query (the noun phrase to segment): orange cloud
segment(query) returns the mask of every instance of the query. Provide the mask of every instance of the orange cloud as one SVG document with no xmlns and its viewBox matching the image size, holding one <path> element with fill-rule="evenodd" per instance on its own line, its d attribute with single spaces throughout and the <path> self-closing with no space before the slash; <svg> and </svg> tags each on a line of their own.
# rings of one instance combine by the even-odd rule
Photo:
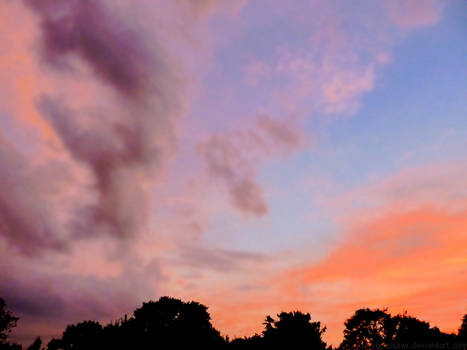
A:
<svg viewBox="0 0 467 350">
<path fill-rule="evenodd" d="M 346 227 L 341 240 L 325 259 L 316 264 L 306 264 L 288 270 L 275 280 L 285 295 L 298 300 L 311 299 L 315 302 L 315 312 L 322 315 L 324 320 L 329 320 L 329 339 L 335 342 L 340 340 L 343 322 L 358 307 L 389 307 L 392 312 L 400 312 L 405 310 L 432 323 L 447 331 L 456 331 L 461 315 L 467 311 L 467 301 L 465 297 L 467 290 L 467 204 L 466 181 L 460 174 L 465 174 L 465 165 L 460 164 L 439 163 L 406 170 L 377 184 L 365 187 L 354 192 L 346 198 L 347 204 L 339 203 L 335 210 L 347 212 L 346 217 L 340 222 Z M 360 203 L 362 207 L 352 208 L 349 203 Z"/>
<path fill-rule="evenodd" d="M 332 300 L 334 306 L 329 309 L 335 319 L 343 322 L 351 310 L 364 306 L 381 307 L 388 306 L 391 311 L 399 312 L 406 309 L 415 315 L 427 320 L 449 331 L 454 331 L 458 324 L 458 319 L 467 306 L 465 295 L 467 291 L 467 210 L 453 213 L 429 207 L 402 213 L 397 212 L 397 208 L 380 218 L 356 227 L 340 245 L 328 255 L 325 260 L 315 266 L 305 266 L 287 271 L 279 280 L 279 285 L 286 286 L 283 290 L 287 295 L 302 297 L 307 294 L 325 302 Z"/>
<path fill-rule="evenodd" d="M 191 290 L 187 296 L 195 297 L 209 305 L 215 325 L 222 330 L 228 330 L 237 336 L 249 335 L 262 330 L 262 322 L 267 314 L 298 309 L 311 313 L 313 319 L 321 321 L 327 326 L 326 340 L 336 346 L 340 343 L 345 320 L 357 309 L 363 307 L 388 307 L 393 314 L 407 310 L 410 314 L 428 321 L 444 331 L 455 332 L 459 324 L 459 319 L 467 310 L 467 196 L 463 191 L 465 182 L 459 174 L 464 174 L 463 165 L 445 164 L 433 164 L 428 166 L 406 170 L 378 184 L 355 191 L 352 195 L 354 199 L 361 196 L 374 203 L 372 207 L 367 206 L 365 210 L 346 208 L 347 218 L 341 221 L 345 226 L 341 235 L 341 239 L 323 260 L 311 263 L 305 256 L 303 264 L 292 267 L 278 264 L 282 256 L 277 256 L 249 269 L 248 274 L 242 274 L 243 284 L 234 276 L 230 275 L 228 281 L 223 281 L 221 286 L 213 282 L 217 287 L 202 291 Z"/>
</svg>

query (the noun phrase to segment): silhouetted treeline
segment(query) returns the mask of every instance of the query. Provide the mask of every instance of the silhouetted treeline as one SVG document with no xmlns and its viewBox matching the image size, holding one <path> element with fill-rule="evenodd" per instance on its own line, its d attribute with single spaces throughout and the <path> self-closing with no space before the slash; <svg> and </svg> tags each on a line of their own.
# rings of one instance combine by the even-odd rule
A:
<svg viewBox="0 0 467 350">
<path fill-rule="evenodd" d="M 297 311 L 279 313 L 276 318 L 266 316 L 262 333 L 247 337 L 231 339 L 224 337 L 212 326 L 207 307 L 197 302 L 184 302 L 178 299 L 163 296 L 157 301 L 149 301 L 134 311 L 130 317 L 125 316 L 104 326 L 95 321 L 86 321 L 67 326 L 60 338 L 54 338 L 47 345 L 43 345 L 39 336 L 26 350 L 86 350 L 181 349 L 273 349 L 277 348 L 289 349 L 333 350 L 322 340 L 326 329 L 320 322 L 312 321 L 310 314 Z M 345 323 L 343 342 L 335 350 L 363 349 L 467 349 L 467 313 L 463 318 L 457 334 L 447 334 L 425 322 L 404 313 L 393 316 L 384 309 L 358 309 Z M 22 350 L 23 346 L 9 342 L 9 334 L 19 320 L 7 310 L 4 301 L 0 297 L 0 350 Z"/>
</svg>

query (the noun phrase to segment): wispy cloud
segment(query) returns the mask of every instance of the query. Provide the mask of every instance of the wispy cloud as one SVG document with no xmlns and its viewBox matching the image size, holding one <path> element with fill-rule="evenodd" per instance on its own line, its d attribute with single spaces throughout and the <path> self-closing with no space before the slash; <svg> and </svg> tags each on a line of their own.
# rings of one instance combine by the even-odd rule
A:
<svg viewBox="0 0 467 350">
<path fill-rule="evenodd" d="M 399 27 L 403 29 L 410 29 L 431 26 L 440 21 L 444 5 L 444 2 L 433 0 L 425 0 L 421 1 L 413 0 L 403 1 L 397 0 L 395 1 L 385 1 L 384 3 L 387 9 L 390 19 Z"/>
<path fill-rule="evenodd" d="M 268 209 L 263 190 L 256 180 L 256 167 L 263 161 L 271 157 L 284 155 L 300 148 L 304 143 L 304 137 L 296 124 L 290 120 L 283 121 L 264 115 L 258 118 L 253 127 L 231 133 L 213 135 L 199 145 L 199 150 L 207 166 L 208 171 L 212 176 L 225 184 L 229 192 L 232 203 L 238 210 L 258 216 L 266 215 Z"/>
</svg>

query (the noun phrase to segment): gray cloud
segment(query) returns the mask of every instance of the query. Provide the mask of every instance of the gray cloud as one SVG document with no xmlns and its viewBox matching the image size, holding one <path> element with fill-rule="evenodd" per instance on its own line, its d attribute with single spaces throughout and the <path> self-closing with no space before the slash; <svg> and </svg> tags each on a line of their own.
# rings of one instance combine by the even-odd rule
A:
<svg viewBox="0 0 467 350">
<path fill-rule="evenodd" d="M 256 263 L 264 261 L 267 258 L 261 254 L 243 251 L 215 248 L 210 248 L 194 245 L 181 245 L 178 258 L 174 259 L 174 263 L 177 263 L 197 269 L 201 268 L 205 268 L 217 271 L 226 272 L 244 268 L 246 263 Z"/>
<path fill-rule="evenodd" d="M 301 132 L 297 125 L 288 120 L 282 121 L 264 115 L 259 117 L 251 128 L 228 134 L 217 134 L 213 135 L 199 145 L 199 150 L 210 175 L 217 179 L 227 187 L 233 206 L 240 211 L 258 216 L 264 215 L 269 211 L 264 195 L 264 191 L 256 179 L 256 166 L 266 159 L 276 156 L 286 154 L 302 146 L 304 140 Z"/>
<path fill-rule="evenodd" d="M 41 51 L 46 62 L 58 68 L 72 68 L 67 59 L 72 55 L 76 55 L 88 63 L 100 78 L 122 92 L 125 95 L 135 96 L 147 91 L 151 75 L 149 69 L 158 69 L 161 74 L 164 68 L 163 57 L 151 55 L 143 42 L 141 37 L 125 23 L 113 16 L 102 1 L 78 0 L 61 1 L 51 0 L 31 0 L 25 2 L 39 14 L 42 33 Z"/>
<path fill-rule="evenodd" d="M 177 143 L 177 122 L 185 107 L 185 83 L 182 78 L 184 69 L 173 56 L 166 38 L 156 30 L 149 37 L 146 31 L 133 25 L 133 21 L 101 1 L 75 0 L 66 1 L 50 0 L 25 0 L 26 5 L 38 16 L 40 28 L 40 62 L 50 68 L 54 77 L 58 82 L 71 77 L 92 88 L 96 86 L 110 92 L 81 99 L 79 108 L 69 102 L 78 99 L 72 86 L 43 95 L 37 103 L 38 112 L 49 122 L 75 166 L 90 174 L 92 183 L 82 189 L 91 199 L 83 205 L 65 209 L 58 206 L 48 207 L 50 194 L 47 190 L 55 182 L 68 180 L 51 169 L 40 177 L 30 175 L 36 171 L 19 152 L 0 153 L 0 179 L 10 187 L 0 189 L 0 233 L 24 253 L 33 254 L 45 249 L 64 250 L 70 238 L 107 234 L 119 239 L 132 237 L 140 232 L 147 221 L 150 198 L 147 189 L 174 151 Z M 56 223 L 55 211 L 70 210 L 67 223 Z M 84 63 L 94 75 L 84 74 L 80 68 Z M 70 164 L 62 163 L 63 168 Z M 72 178 L 68 177 L 70 187 Z"/>
<path fill-rule="evenodd" d="M 24 343 L 30 343 L 37 335 L 48 336 L 57 336 L 69 324 L 91 319 L 104 322 L 121 317 L 124 312 L 130 313 L 136 307 L 146 300 L 159 298 L 159 293 L 154 281 L 160 284 L 165 280 L 157 261 L 153 261 L 141 267 L 126 265 L 121 274 L 115 277 L 102 278 L 91 276 L 81 276 L 61 273 L 57 274 L 45 273 L 38 274 L 33 268 L 15 267 L 9 263 L 2 263 L 8 270 L 3 270 L 0 279 L 0 290 L 10 310 L 21 319 L 13 334 L 13 338 Z M 40 324 L 44 324 L 46 329 L 41 327 L 42 334 L 35 328 Z"/>
<path fill-rule="evenodd" d="M 0 133 L 0 234 L 8 240 L 10 244 L 17 247 L 24 254 L 31 255 L 40 250 L 46 249 L 63 250 L 67 248 L 66 237 L 61 233 L 67 231 L 68 227 L 58 211 L 58 201 L 57 194 L 63 190 L 72 176 L 62 163 L 50 161 L 46 166 L 33 166 L 15 147 L 5 136 Z M 55 215 L 50 215 L 50 211 L 56 211 Z M 78 199 L 76 204 L 78 207 L 80 202 Z M 51 177 L 55 181 L 50 181 Z"/>
</svg>

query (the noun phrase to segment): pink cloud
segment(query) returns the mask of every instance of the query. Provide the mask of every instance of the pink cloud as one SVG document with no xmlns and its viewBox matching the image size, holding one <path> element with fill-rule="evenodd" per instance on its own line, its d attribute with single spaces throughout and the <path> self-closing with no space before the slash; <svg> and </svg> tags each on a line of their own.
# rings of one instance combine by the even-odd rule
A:
<svg viewBox="0 0 467 350">
<path fill-rule="evenodd" d="M 399 27 L 403 29 L 415 29 L 415 28 L 431 26 L 437 24 L 441 18 L 443 7 L 443 2 L 435 0 L 409 0 L 403 1 L 398 0 L 394 1 L 386 1 L 385 3 L 390 19 Z"/>
<path fill-rule="evenodd" d="M 220 0 L 177 0 L 181 3 L 190 7 L 192 11 L 193 11 L 199 15 L 203 15 L 208 14 L 216 10 L 222 10 L 230 12 L 234 14 L 236 13 L 246 4 L 247 0 L 236 0 L 232 1 Z"/>
<path fill-rule="evenodd" d="M 256 60 L 247 64 L 244 68 L 245 80 L 248 84 L 253 85 L 257 85 L 260 80 L 264 79 L 267 75 L 271 73 L 271 67 L 263 61 Z"/>
<path fill-rule="evenodd" d="M 381 28 L 375 31 L 376 35 L 367 41 L 359 40 L 351 33 L 342 28 L 343 19 L 335 15 L 321 22 L 316 18 L 312 17 L 307 27 L 309 39 L 298 48 L 286 43 L 276 48 L 276 53 L 271 59 L 265 60 L 254 59 L 244 69 L 246 82 L 253 85 L 268 84 L 277 80 L 281 81 L 280 86 L 272 89 L 270 99 L 272 103 L 288 110 L 299 111 L 306 109 L 306 113 L 319 112 L 330 115 L 353 115 L 359 110 L 361 97 L 365 94 L 373 90 L 377 74 L 381 67 L 390 62 L 389 46 L 385 41 L 383 34 L 379 34 Z"/>
<path fill-rule="evenodd" d="M 130 21 L 136 10 L 127 11 L 125 5 L 110 8 L 108 2 L 85 3 L 78 1 L 61 2 L 49 1 L 3 2 L 0 30 L 11 45 L 0 54 L 0 62 L 5 70 L 5 82 L 0 89 L 8 97 L 2 105 L 8 115 L 9 124 L 24 142 L 2 135 L 1 141 L 9 151 L 2 158 L 2 169 L 17 169 L 15 174 L 3 170 L 1 177 L 11 185 L 2 196 L 4 209 L 0 234 L 21 251 L 30 254 L 43 248 L 66 249 L 70 239 L 106 234 L 118 238 L 128 238 L 141 232 L 147 222 L 150 203 L 150 189 L 176 150 L 178 121 L 186 111 L 188 83 L 183 77 L 185 65 L 180 57 L 180 47 L 188 44 L 189 36 L 180 34 L 181 29 L 175 24 L 160 23 L 160 31 L 149 30 L 147 24 L 159 22 L 158 13 L 154 8 L 146 8 L 146 14 L 137 21 Z M 3 14 L 15 14 L 27 24 L 18 32 L 12 16 Z M 37 203 L 25 199 L 24 189 L 32 192 Z M 187 16 L 181 9 L 170 8 L 174 15 Z M 24 216 L 44 225 L 30 226 Z M 43 175 L 33 176 L 41 169 L 52 169 Z M 171 43 L 165 40 L 168 34 L 173 35 Z M 18 231 L 17 224 L 27 225 Z M 194 28 L 198 23 L 193 20 L 190 24 Z M 22 232 L 13 236 L 12 231 Z"/>
</svg>

